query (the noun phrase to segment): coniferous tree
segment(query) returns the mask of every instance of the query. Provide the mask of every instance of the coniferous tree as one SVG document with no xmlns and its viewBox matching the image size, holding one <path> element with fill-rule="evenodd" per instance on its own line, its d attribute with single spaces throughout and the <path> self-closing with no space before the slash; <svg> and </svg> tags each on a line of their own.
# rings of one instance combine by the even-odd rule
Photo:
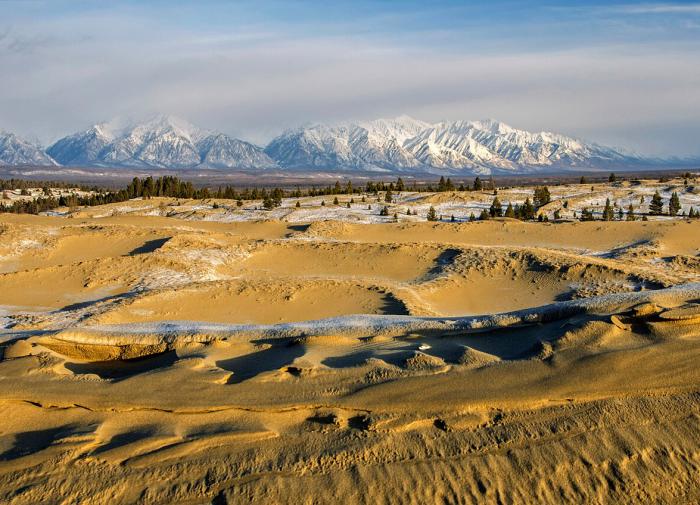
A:
<svg viewBox="0 0 700 505">
<path fill-rule="evenodd" d="M 531 220 L 535 218 L 535 210 L 528 196 L 520 210 L 520 215 L 521 219 L 526 220 Z"/>
<path fill-rule="evenodd" d="M 380 216 L 388 216 L 389 214 L 389 210 L 387 206 L 384 206 L 380 211 Z"/>
<path fill-rule="evenodd" d="M 676 216 L 681 209 L 681 206 L 679 198 L 677 193 L 674 191 L 672 194 L 669 204 L 669 215 L 674 216 Z"/>
<path fill-rule="evenodd" d="M 474 191 L 481 191 L 483 186 L 481 181 L 479 177 L 477 176 L 474 181 L 474 186 L 473 184 Z"/>
<path fill-rule="evenodd" d="M 636 219 L 635 213 L 634 212 L 634 208 L 632 204 L 630 202 L 630 204 L 627 211 L 626 218 L 627 221 L 635 221 Z"/>
<path fill-rule="evenodd" d="M 400 192 L 404 191 L 405 187 L 404 182 L 401 177 L 398 177 L 396 185 L 396 189 L 399 193 Z"/>
<path fill-rule="evenodd" d="M 473 212 L 471 214 L 470 212 L 469 221 L 471 222 L 473 222 L 477 219 L 476 218 Z"/>
<path fill-rule="evenodd" d="M 614 212 L 609 199 L 607 197 L 605 206 L 603 211 L 602 218 L 605 221 L 612 221 L 614 218 Z"/>
<path fill-rule="evenodd" d="M 583 221 L 593 221 L 594 219 L 593 213 L 587 208 L 584 208 L 583 210 L 582 208 L 580 220 Z"/>
<path fill-rule="evenodd" d="M 649 209 L 651 215 L 661 215 L 663 212 L 663 202 L 660 195 L 657 190 L 652 198 L 652 200 L 650 204 Z"/>
<path fill-rule="evenodd" d="M 339 201 L 337 197 L 335 197 L 333 201 L 334 206 L 335 205 L 338 205 L 339 203 Z"/>
<path fill-rule="evenodd" d="M 539 208 L 547 204 L 551 201 L 551 196 L 549 191 L 547 187 L 543 186 L 544 187 L 536 187 L 534 193 L 533 202 L 535 207 Z"/>
<path fill-rule="evenodd" d="M 489 212 L 491 217 L 502 217 L 503 213 L 502 208 L 502 206 L 498 198 L 499 197 L 495 197 L 490 207 Z"/>
<path fill-rule="evenodd" d="M 437 214 L 435 208 L 432 206 L 430 206 L 430 207 L 427 214 L 427 220 L 430 221 L 437 221 Z"/>
<path fill-rule="evenodd" d="M 385 196 L 385 201 L 388 203 L 392 203 L 393 199 L 393 194 L 391 190 L 390 189 L 386 191 Z"/>
<path fill-rule="evenodd" d="M 510 218 L 515 218 L 515 213 L 513 208 L 512 203 L 509 202 L 505 212 L 505 217 Z"/>
<path fill-rule="evenodd" d="M 490 216 L 489 212 L 485 209 L 483 209 L 480 214 L 479 219 L 483 221 L 483 220 L 487 220 L 491 217 Z"/>
<path fill-rule="evenodd" d="M 446 191 L 446 182 L 444 176 L 441 176 L 440 181 L 439 179 L 437 190 L 438 192 L 442 192 Z"/>
<path fill-rule="evenodd" d="M 613 183 L 616 182 L 616 175 L 614 173 L 610 173 L 608 180 L 609 183 Z"/>
<path fill-rule="evenodd" d="M 561 218 L 560 209 L 556 209 L 554 212 L 553 216 L 555 220 L 560 220 Z"/>
</svg>

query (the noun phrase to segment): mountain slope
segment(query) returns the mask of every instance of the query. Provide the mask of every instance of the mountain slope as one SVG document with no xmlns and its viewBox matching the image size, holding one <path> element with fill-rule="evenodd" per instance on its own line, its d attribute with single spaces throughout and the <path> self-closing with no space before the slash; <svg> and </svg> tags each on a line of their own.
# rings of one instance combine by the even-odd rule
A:
<svg viewBox="0 0 700 505">
<path fill-rule="evenodd" d="M 183 120 L 169 116 L 158 116 L 148 121 L 120 128 L 111 123 L 96 125 L 85 131 L 68 136 L 56 142 L 47 150 L 63 165 L 90 165 L 126 167 L 188 168 L 237 168 L 241 169 L 270 168 L 275 163 L 265 155 L 261 148 L 218 132 L 211 132 L 199 129 Z"/>
<path fill-rule="evenodd" d="M 374 171 L 390 171 L 411 168 L 419 168 L 422 164 L 403 147 L 406 140 L 414 136 L 430 125 L 426 123 L 403 116 L 395 119 L 383 119 L 355 124 L 351 123 L 334 126 L 319 124 L 286 132 L 276 138 L 266 147 L 265 152 L 284 168 L 333 170 L 340 169 L 354 169 Z"/>
<path fill-rule="evenodd" d="M 333 126 L 319 124 L 286 132 L 275 139 L 266 147 L 266 152 L 284 168 L 293 169 L 410 171 L 438 173 L 469 173 L 488 174 L 496 172 L 530 172 L 572 168 L 602 168 L 606 166 L 645 163 L 641 158 L 623 154 L 616 150 L 549 132 L 533 133 L 516 129 L 498 121 L 460 121 L 431 124 L 402 116 L 394 119 L 386 119 Z"/>
<path fill-rule="evenodd" d="M 272 140 L 265 149 L 216 131 L 203 130 L 173 116 L 157 116 L 146 122 L 124 125 L 116 121 L 98 124 L 86 130 L 64 137 L 49 147 L 45 153 L 30 143 L 10 134 L 0 134 L 0 165 L 47 165 L 129 167 L 135 168 L 252 170 L 273 169 L 324 172 L 361 172 L 424 174 L 513 174 L 576 170 L 643 169 L 673 166 L 688 168 L 694 160 L 645 158 L 552 132 L 533 132 L 517 129 L 495 120 L 442 122 L 433 124 L 403 116 L 395 118 L 333 124 L 313 124 L 287 131 Z"/>
<path fill-rule="evenodd" d="M 0 166 L 25 165 L 57 165 L 56 161 L 54 160 L 37 146 L 12 133 L 0 131 Z"/>
</svg>

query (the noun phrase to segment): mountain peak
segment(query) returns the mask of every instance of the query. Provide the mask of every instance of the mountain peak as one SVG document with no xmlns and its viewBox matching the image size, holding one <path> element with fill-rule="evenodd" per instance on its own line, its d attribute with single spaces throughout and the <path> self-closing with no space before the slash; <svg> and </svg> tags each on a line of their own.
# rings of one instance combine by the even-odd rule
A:
<svg viewBox="0 0 700 505">
<path fill-rule="evenodd" d="M 45 153 L 35 144 L 11 132 L 2 130 L 0 133 L 0 166 L 15 165 L 56 165 L 57 163 L 50 156 Z"/>
</svg>

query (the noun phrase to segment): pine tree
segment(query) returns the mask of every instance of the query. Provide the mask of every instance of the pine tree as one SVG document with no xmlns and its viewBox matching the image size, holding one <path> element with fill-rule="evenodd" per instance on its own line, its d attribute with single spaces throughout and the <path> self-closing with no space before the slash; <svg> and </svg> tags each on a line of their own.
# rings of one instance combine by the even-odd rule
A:
<svg viewBox="0 0 700 505">
<path fill-rule="evenodd" d="M 553 217 L 555 220 L 560 220 L 561 218 L 560 209 L 556 209 L 554 212 Z"/>
<path fill-rule="evenodd" d="M 521 219 L 526 220 L 531 220 L 535 218 L 535 210 L 529 198 L 529 196 L 524 203 L 520 210 L 520 215 Z"/>
<path fill-rule="evenodd" d="M 451 222 L 455 222 L 455 216 L 453 215 L 451 215 Z"/>
<path fill-rule="evenodd" d="M 351 207 L 351 206 L 350 202 L 347 202 L 346 206 L 349 210 Z"/>
<path fill-rule="evenodd" d="M 474 181 L 474 186 L 473 184 L 474 191 L 481 191 L 483 186 L 481 181 L 479 177 L 476 177 Z"/>
<path fill-rule="evenodd" d="M 325 206 L 325 201 L 322 200 L 321 202 L 321 206 Z"/>
<path fill-rule="evenodd" d="M 443 192 L 446 191 L 446 182 L 444 176 L 441 176 L 440 181 L 439 179 L 437 191 L 439 192 Z"/>
<path fill-rule="evenodd" d="M 603 221 L 612 221 L 614 218 L 614 212 L 610 202 L 610 198 L 607 198 L 606 201 L 602 216 Z"/>
<path fill-rule="evenodd" d="M 652 198 L 649 208 L 651 215 L 661 215 L 663 212 L 663 202 L 660 195 L 657 190 Z"/>
<path fill-rule="evenodd" d="M 498 198 L 499 197 L 495 197 L 490 207 L 490 208 L 489 212 L 491 217 L 502 217 L 503 213 L 502 208 L 502 206 Z"/>
<path fill-rule="evenodd" d="M 677 193 L 674 191 L 672 194 L 669 204 L 669 215 L 674 216 L 676 216 L 681 209 L 681 206 L 679 198 Z"/>
<path fill-rule="evenodd" d="M 485 209 L 483 209 L 480 214 L 479 219 L 483 221 L 483 220 L 487 220 L 491 217 L 490 216 L 489 212 Z"/>
<path fill-rule="evenodd" d="M 634 212 L 634 208 L 632 204 L 630 204 L 627 211 L 626 220 L 629 221 L 635 221 L 636 219 L 635 213 Z"/>
<path fill-rule="evenodd" d="M 476 218 L 473 212 L 471 214 L 470 212 L 469 221 L 471 222 L 473 222 L 477 219 Z"/>
<path fill-rule="evenodd" d="M 505 217 L 510 218 L 515 218 L 515 213 L 513 208 L 512 203 L 509 202 L 505 212 Z"/>
<path fill-rule="evenodd" d="M 380 216 L 388 216 L 389 214 L 389 210 L 387 206 L 384 206 L 380 211 Z"/>
<path fill-rule="evenodd" d="M 396 185 L 396 189 L 399 193 L 400 192 L 404 191 L 405 187 L 404 182 L 401 177 L 398 177 Z"/>
<path fill-rule="evenodd" d="M 551 201 L 551 196 L 549 191 L 547 187 L 543 186 L 544 187 L 536 187 L 534 193 L 533 201 L 536 208 L 539 208 L 547 204 Z"/>
<path fill-rule="evenodd" d="M 445 189 L 448 191 L 454 191 L 455 188 L 454 185 L 449 177 L 448 177 L 445 184 Z"/>
<path fill-rule="evenodd" d="M 430 207 L 427 214 L 427 220 L 430 221 L 437 221 L 437 216 L 435 208 L 432 206 L 430 206 Z"/>
<path fill-rule="evenodd" d="M 385 197 L 385 201 L 388 203 L 392 203 L 393 198 L 393 194 L 391 190 L 390 189 L 386 191 Z"/>
<path fill-rule="evenodd" d="M 582 184 L 582 185 L 587 183 L 587 181 L 585 177 L 583 176 L 581 176 L 579 183 Z"/>
<path fill-rule="evenodd" d="M 583 221 L 593 221 L 594 219 L 593 213 L 587 208 L 584 208 L 583 210 L 582 208 L 580 220 Z"/>
<path fill-rule="evenodd" d="M 337 197 L 335 197 L 333 201 L 334 206 L 335 205 L 339 205 L 339 201 Z"/>
<path fill-rule="evenodd" d="M 609 183 L 613 183 L 616 182 L 616 175 L 614 173 L 610 173 L 608 180 Z"/>
<path fill-rule="evenodd" d="M 295 203 L 296 208 L 300 208 L 301 206 L 300 202 L 298 201 L 296 201 L 296 205 Z"/>
</svg>

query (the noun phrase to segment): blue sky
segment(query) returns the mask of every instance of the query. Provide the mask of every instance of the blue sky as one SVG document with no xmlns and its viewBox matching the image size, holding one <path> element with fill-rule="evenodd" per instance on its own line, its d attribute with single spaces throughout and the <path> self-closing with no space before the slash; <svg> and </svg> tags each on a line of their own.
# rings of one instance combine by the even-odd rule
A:
<svg viewBox="0 0 700 505">
<path fill-rule="evenodd" d="M 408 114 L 428 121 L 493 118 L 530 130 L 549 129 L 650 154 L 699 155 L 700 147 L 700 2 L 659 3 L 522 1 L 460 2 L 377 1 L 333 2 L 270 1 L 124 2 L 41 0 L 0 0 L 0 127 L 49 142 L 59 136 L 116 116 L 137 117 L 166 112 L 261 144 L 284 129 L 309 121 L 342 121 Z"/>
</svg>

